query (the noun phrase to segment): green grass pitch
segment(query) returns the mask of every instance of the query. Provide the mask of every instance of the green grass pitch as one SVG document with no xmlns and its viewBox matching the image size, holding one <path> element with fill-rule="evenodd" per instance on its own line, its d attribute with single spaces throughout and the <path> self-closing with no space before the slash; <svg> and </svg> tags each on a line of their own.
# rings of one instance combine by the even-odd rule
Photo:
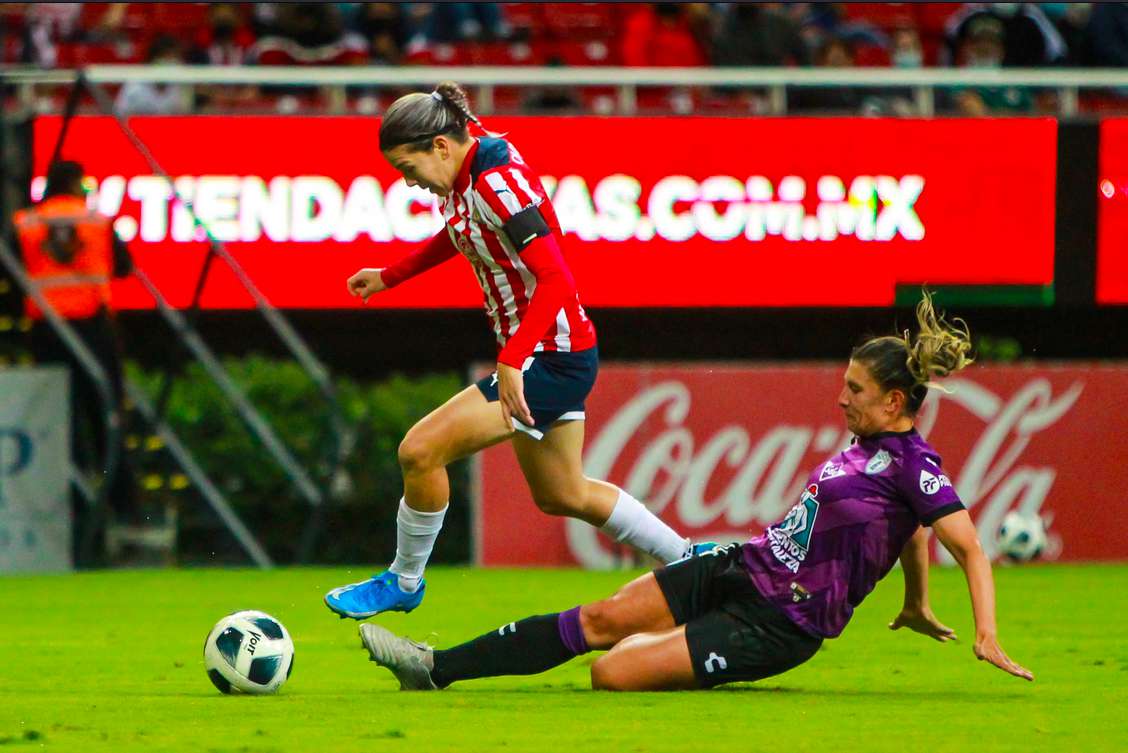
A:
<svg viewBox="0 0 1128 753">
<path fill-rule="evenodd" d="M 841 638 L 827 643 L 813 660 L 791 673 L 753 685 L 696 693 L 628 694 L 594 693 L 588 689 L 589 655 L 543 675 L 457 684 L 442 693 L 404 694 L 387 672 L 366 661 L 353 620 L 339 621 L 320 602 L 326 589 L 367 576 L 367 569 L 191 570 L 86 573 L 60 576 L 0 577 L 0 747 L 6 750 L 243 752 L 459 751 L 684 751 L 734 749 L 847 753 L 854 751 L 1128 751 L 1128 640 L 1126 636 L 1128 566 L 1087 566 L 997 568 L 1001 638 L 1010 655 L 1036 672 L 1035 683 L 1022 682 L 975 660 L 971 650 L 972 624 L 964 581 L 958 570 L 932 570 L 933 609 L 960 634 L 960 643 L 941 645 L 916 634 L 886 630 L 900 603 L 901 579 L 896 571 L 871 594 Z M 634 574 L 544 570 L 505 571 L 433 568 L 429 572 L 428 598 L 415 613 L 382 618 L 383 625 L 445 647 L 528 614 L 556 611 L 605 595 Z M 202 668 L 202 640 L 218 617 L 243 607 L 266 610 L 287 625 L 297 645 L 293 677 L 276 697 L 223 696 L 213 689 Z"/>
</svg>

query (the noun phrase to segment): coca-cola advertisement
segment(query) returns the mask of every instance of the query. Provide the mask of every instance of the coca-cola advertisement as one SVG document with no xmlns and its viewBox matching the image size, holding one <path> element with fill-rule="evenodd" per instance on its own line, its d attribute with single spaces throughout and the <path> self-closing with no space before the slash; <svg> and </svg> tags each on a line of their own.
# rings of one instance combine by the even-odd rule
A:
<svg viewBox="0 0 1128 753">
<path fill-rule="evenodd" d="M 616 483 L 643 501 L 671 526 L 696 540 L 746 540 L 782 518 L 799 499 L 810 471 L 852 441 L 836 401 L 846 364 L 767 366 L 720 364 L 604 365 L 588 402 L 584 462 L 586 475 Z M 1128 559 L 1128 538 L 1109 498 L 1128 486 L 1128 471 L 1121 452 L 1122 418 L 1128 408 L 1128 364 L 976 366 L 944 382 L 945 390 L 932 389 L 917 419 L 917 428 L 940 453 L 944 470 L 972 515 L 988 555 L 996 555 L 996 533 L 1004 516 L 1012 509 L 1041 516 L 1049 533 L 1043 559 L 1068 561 Z M 536 508 L 510 448 L 505 444 L 486 450 L 479 459 L 474 534 L 476 562 L 483 565 L 522 565 L 616 567 L 634 556 L 583 522 L 546 516 Z M 940 562 L 951 562 L 938 547 L 933 553 Z"/>
</svg>

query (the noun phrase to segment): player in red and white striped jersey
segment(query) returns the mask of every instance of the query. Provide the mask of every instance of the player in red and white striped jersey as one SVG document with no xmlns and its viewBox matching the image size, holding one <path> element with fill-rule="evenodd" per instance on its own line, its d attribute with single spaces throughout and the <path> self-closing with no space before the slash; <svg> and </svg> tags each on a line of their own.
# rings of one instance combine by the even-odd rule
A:
<svg viewBox="0 0 1128 753">
<path fill-rule="evenodd" d="M 495 332 L 499 350 L 496 373 L 467 388 L 413 426 L 399 447 L 399 457 L 404 479 L 404 496 L 399 505 L 396 557 L 388 571 L 366 581 L 336 588 L 324 597 L 328 606 L 342 616 L 362 619 L 384 611 L 410 611 L 421 601 L 424 590 L 423 571 L 448 506 L 449 486 L 445 465 L 509 438 L 537 505 L 546 513 L 579 518 L 667 563 L 694 553 L 694 547 L 621 489 L 583 475 L 584 402 L 599 369 L 595 330 L 581 305 L 575 282 L 562 255 L 559 223 L 541 182 L 508 140 L 492 135 L 470 136 L 469 124 L 481 127 L 460 87 L 448 81 L 432 92 L 405 95 L 388 108 L 380 128 L 380 150 L 411 186 L 420 185 L 440 198 L 446 227 L 425 246 L 388 268 L 364 268 L 347 280 L 350 292 L 363 298 L 402 283 L 460 254 L 469 261 L 483 291 L 485 308 Z"/>
</svg>

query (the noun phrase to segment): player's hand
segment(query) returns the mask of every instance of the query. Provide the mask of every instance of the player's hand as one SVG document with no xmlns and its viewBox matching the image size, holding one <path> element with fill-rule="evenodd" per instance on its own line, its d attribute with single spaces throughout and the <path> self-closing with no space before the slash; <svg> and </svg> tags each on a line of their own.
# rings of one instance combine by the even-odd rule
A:
<svg viewBox="0 0 1128 753">
<path fill-rule="evenodd" d="M 978 659 L 986 661 L 1011 674 L 1029 681 L 1034 679 L 1033 674 L 1028 670 L 1017 664 L 1006 655 L 994 634 L 982 634 L 977 636 L 973 650 Z"/>
<path fill-rule="evenodd" d="M 535 424 L 523 394 L 523 374 L 521 370 L 499 362 L 497 368 L 499 401 L 501 405 L 506 426 L 512 428 L 512 417 L 530 427 Z"/>
<path fill-rule="evenodd" d="M 920 608 L 904 607 L 901 612 L 889 625 L 889 629 L 894 630 L 906 628 L 930 637 L 940 642 L 945 642 L 958 639 L 954 630 L 941 623 L 934 615 L 929 607 L 925 606 Z"/>
<path fill-rule="evenodd" d="M 348 279 L 347 284 L 350 294 L 354 296 L 359 296 L 366 303 L 369 296 L 387 289 L 381 277 L 382 268 L 363 268 Z"/>
</svg>

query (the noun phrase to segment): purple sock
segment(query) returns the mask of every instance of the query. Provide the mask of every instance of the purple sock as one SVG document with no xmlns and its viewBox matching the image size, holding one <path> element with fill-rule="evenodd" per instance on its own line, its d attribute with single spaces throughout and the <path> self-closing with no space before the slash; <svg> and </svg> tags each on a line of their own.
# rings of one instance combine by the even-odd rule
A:
<svg viewBox="0 0 1128 753">
<path fill-rule="evenodd" d="M 558 615 L 558 628 L 560 637 L 565 647 L 575 655 L 587 653 L 590 649 L 584 635 L 580 621 L 580 611 L 581 607 L 577 606 Z"/>
</svg>

